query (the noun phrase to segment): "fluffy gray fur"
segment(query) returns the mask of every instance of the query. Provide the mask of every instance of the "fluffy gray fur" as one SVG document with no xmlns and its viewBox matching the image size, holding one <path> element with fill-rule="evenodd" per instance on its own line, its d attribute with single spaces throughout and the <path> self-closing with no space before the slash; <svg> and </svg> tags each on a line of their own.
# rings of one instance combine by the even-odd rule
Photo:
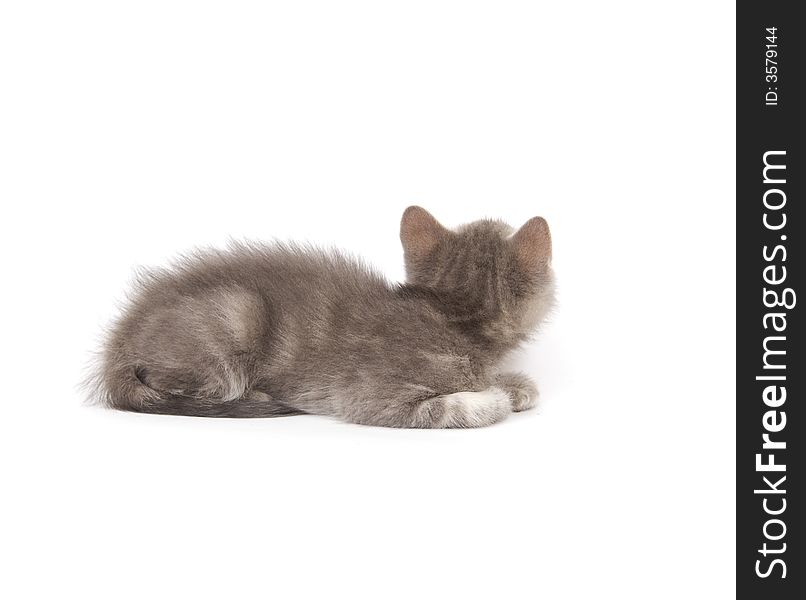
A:
<svg viewBox="0 0 806 600">
<path fill-rule="evenodd" d="M 401 233 L 407 276 L 404 284 L 393 284 L 359 260 L 334 252 L 296 245 L 235 244 L 228 251 L 204 251 L 182 259 L 166 269 L 142 275 L 125 311 L 109 332 L 93 382 L 96 398 L 109 407 L 136 412 L 217 417 L 264 417 L 306 413 L 326 415 L 359 424 L 411 428 L 475 427 L 489 425 L 516 411 L 533 407 L 538 392 L 533 382 L 521 374 L 496 372 L 502 357 L 529 337 L 554 303 L 550 233 L 543 218 L 530 219 L 518 232 L 500 221 L 482 220 L 449 231 L 421 207 L 409 207 L 402 216 Z"/>
</svg>

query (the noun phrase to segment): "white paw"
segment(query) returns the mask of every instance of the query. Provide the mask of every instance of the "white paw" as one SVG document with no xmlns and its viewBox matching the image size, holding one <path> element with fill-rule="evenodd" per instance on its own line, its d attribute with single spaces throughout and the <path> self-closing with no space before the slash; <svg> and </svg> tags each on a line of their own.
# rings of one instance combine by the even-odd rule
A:
<svg viewBox="0 0 806 600">
<path fill-rule="evenodd" d="M 538 394 L 537 389 L 533 386 L 530 388 L 521 388 L 510 390 L 510 396 L 513 412 L 519 412 L 533 408 L 537 404 Z"/>
<path fill-rule="evenodd" d="M 496 378 L 496 382 L 498 386 L 505 390 L 510 397 L 513 411 L 518 412 L 533 408 L 536 404 L 539 396 L 537 387 L 531 379 L 522 373 L 501 373 Z"/>
<path fill-rule="evenodd" d="M 492 424 L 506 417 L 512 409 L 510 397 L 503 389 L 492 387 L 479 392 L 460 392 L 443 396 L 445 404 L 445 413 L 441 427 L 452 428 L 480 427 Z"/>
</svg>

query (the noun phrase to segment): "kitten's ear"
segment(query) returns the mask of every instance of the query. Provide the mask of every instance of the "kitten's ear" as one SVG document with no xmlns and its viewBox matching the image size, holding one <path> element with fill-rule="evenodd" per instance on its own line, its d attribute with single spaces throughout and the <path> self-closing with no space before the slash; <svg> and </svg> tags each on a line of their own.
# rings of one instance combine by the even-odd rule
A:
<svg viewBox="0 0 806 600">
<path fill-rule="evenodd" d="M 541 217 L 534 217 L 526 222 L 514 235 L 512 239 L 519 262 L 526 270 L 533 271 L 545 269 L 551 260 L 552 252 L 551 236 L 547 222 Z"/>
<path fill-rule="evenodd" d="M 407 255 L 416 258 L 425 258 L 436 245 L 448 232 L 429 212 L 418 206 L 410 206 L 405 210 L 401 221 L 400 236 L 404 251 Z"/>
</svg>

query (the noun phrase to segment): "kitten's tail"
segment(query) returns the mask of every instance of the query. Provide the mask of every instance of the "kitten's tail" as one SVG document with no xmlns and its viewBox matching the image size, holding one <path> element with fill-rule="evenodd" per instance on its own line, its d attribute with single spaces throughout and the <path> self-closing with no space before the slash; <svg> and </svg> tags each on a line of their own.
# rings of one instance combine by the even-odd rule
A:
<svg viewBox="0 0 806 600">
<path fill-rule="evenodd" d="M 187 396 L 155 390 L 144 383 L 135 367 L 130 365 L 106 365 L 89 384 L 93 391 L 92 396 L 98 404 L 118 410 L 143 413 L 207 417 L 250 418 L 272 417 L 304 413 L 276 402 L 267 394 L 257 391 L 247 391 L 242 397 L 232 400 L 220 400 Z"/>
</svg>

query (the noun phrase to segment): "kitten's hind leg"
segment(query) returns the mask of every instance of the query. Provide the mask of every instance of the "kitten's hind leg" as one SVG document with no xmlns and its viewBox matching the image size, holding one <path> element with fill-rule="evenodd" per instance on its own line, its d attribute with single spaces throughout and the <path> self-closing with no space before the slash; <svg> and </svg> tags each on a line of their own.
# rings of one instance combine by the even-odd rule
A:
<svg viewBox="0 0 806 600">
<path fill-rule="evenodd" d="M 536 404 L 539 393 L 536 384 L 527 376 L 521 373 L 512 372 L 508 373 L 501 373 L 495 376 L 495 384 L 506 392 L 511 400 L 512 410 L 518 412 L 533 408 Z"/>
</svg>

